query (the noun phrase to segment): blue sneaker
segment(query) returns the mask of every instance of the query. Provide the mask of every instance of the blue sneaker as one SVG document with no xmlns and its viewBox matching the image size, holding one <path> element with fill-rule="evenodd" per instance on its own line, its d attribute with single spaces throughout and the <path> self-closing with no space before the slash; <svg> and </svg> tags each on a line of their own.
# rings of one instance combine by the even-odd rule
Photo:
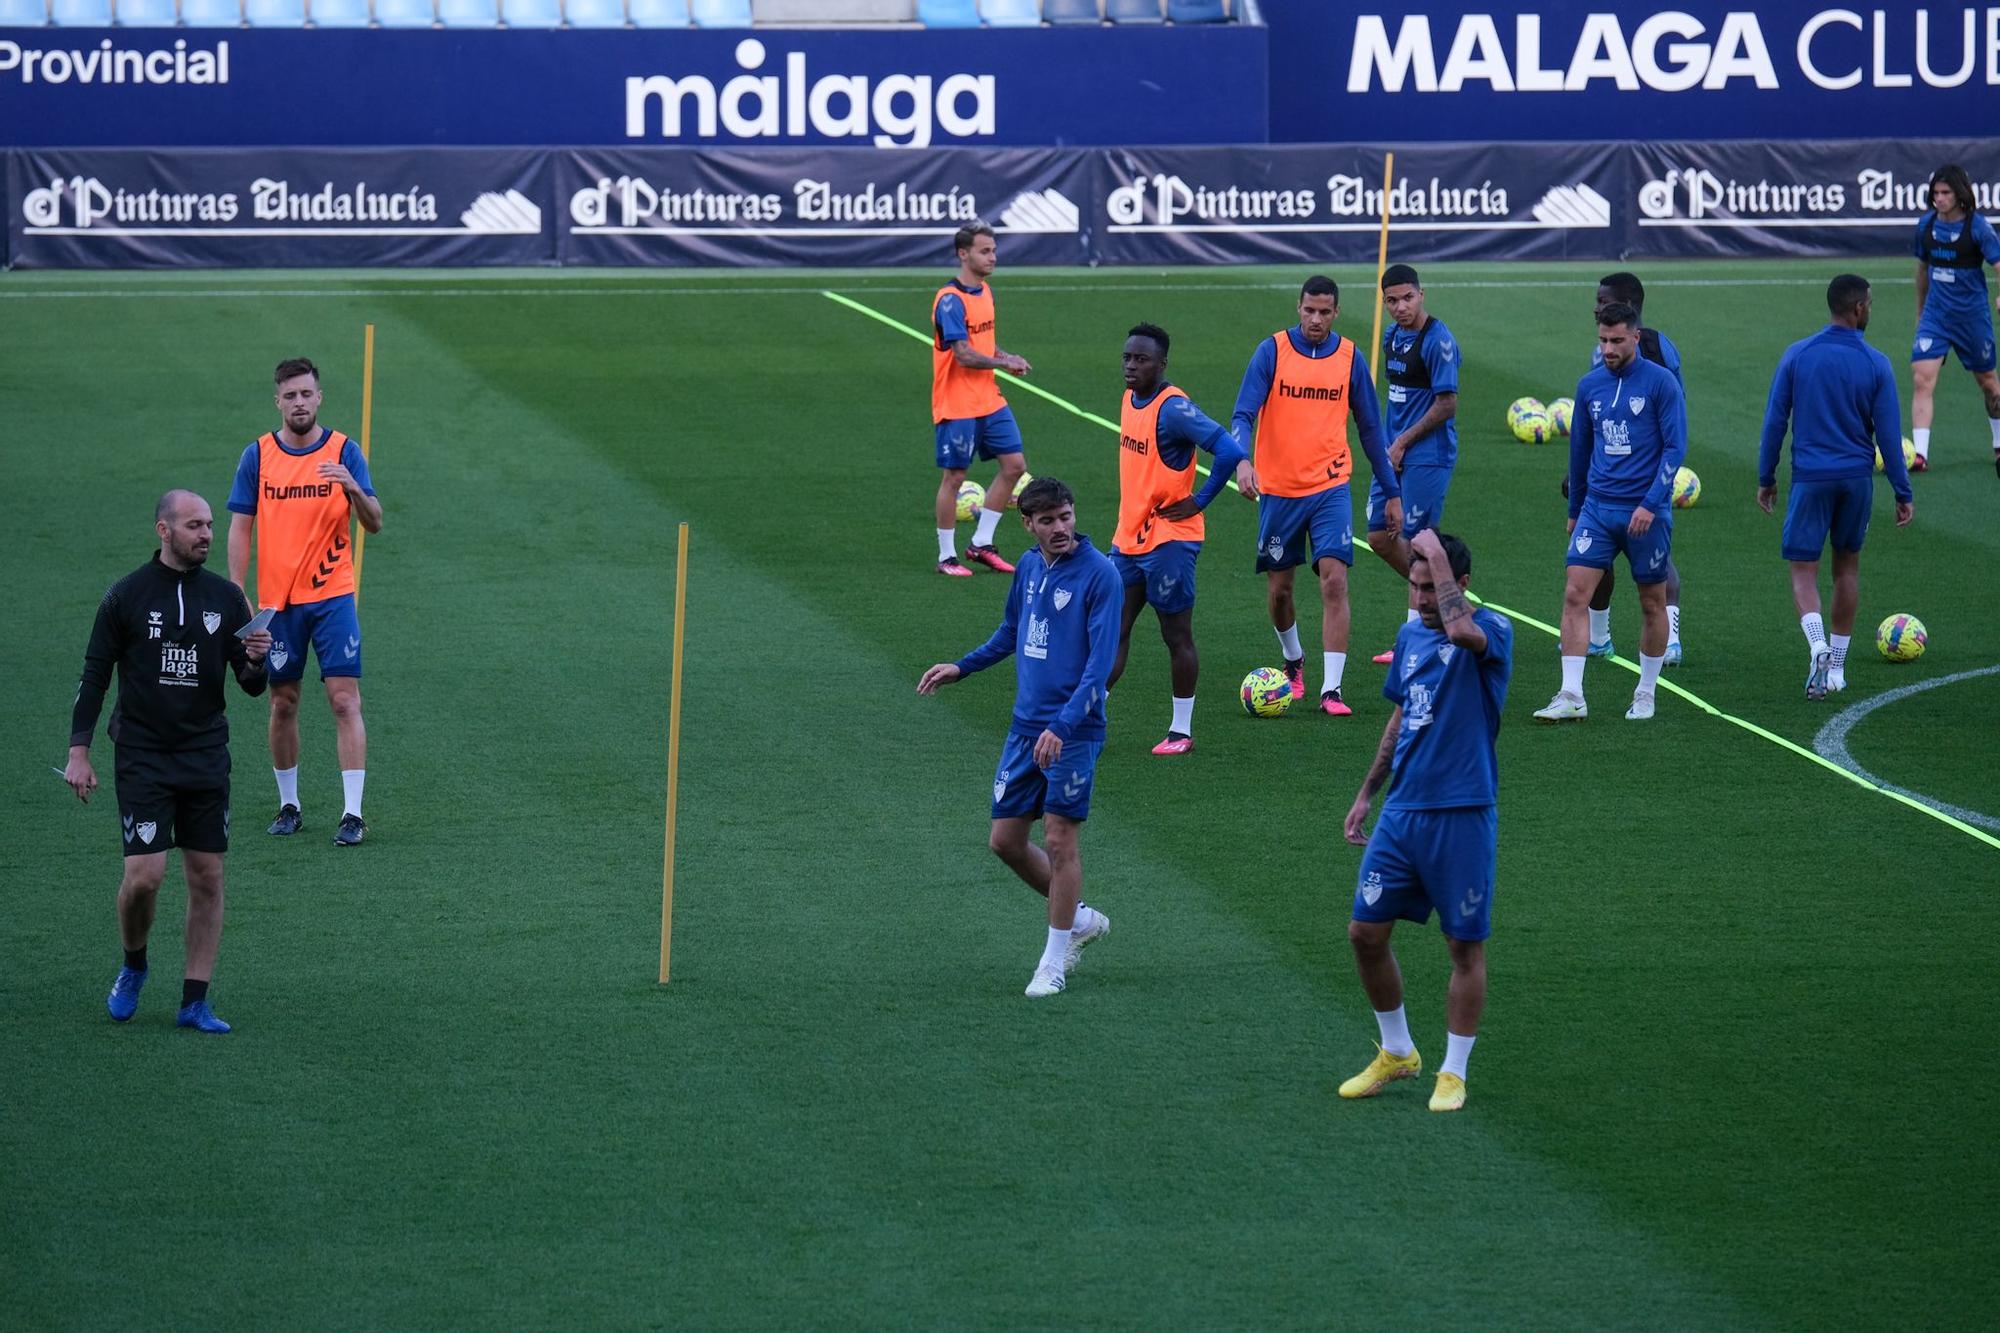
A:
<svg viewBox="0 0 2000 1333">
<path fill-rule="evenodd" d="M 1674 667 L 1682 664 L 1682 645 L 1676 642 L 1668 645 L 1664 655 L 1663 666 L 1668 667 Z"/>
<path fill-rule="evenodd" d="M 231 1026 L 212 1013 L 205 998 L 181 1007 L 176 1024 L 181 1027 L 190 1027 L 206 1033 L 222 1034 L 231 1031 Z"/>
<path fill-rule="evenodd" d="M 1615 651 L 1613 641 L 1608 638 L 1601 642 L 1589 642 L 1587 652 L 1588 657 L 1603 658 L 1612 656 Z"/>
<path fill-rule="evenodd" d="M 140 992 L 148 975 L 147 971 L 122 967 L 107 998 L 107 1009 L 113 1021 L 124 1022 L 132 1018 L 137 1008 Z"/>
</svg>

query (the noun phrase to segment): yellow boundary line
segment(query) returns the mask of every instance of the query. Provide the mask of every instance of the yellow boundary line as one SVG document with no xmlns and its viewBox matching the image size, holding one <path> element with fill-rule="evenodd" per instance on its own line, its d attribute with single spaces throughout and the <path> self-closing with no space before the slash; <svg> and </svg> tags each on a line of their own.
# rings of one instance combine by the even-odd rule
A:
<svg viewBox="0 0 2000 1333">
<path fill-rule="evenodd" d="M 1867 790 L 1872 791 L 1938 821 L 1999 851 L 2000 839 L 1920 801 L 1870 781 L 1834 763 L 1813 751 L 1750 721 L 1727 712 L 1662 676 L 1658 682 L 1659 686 L 1689 702 L 1699 710 L 1761 738 Z M 1116 432 L 1119 425 L 1005 371 L 996 371 L 997 376 L 1083 419 Z M 931 338 L 919 330 L 839 293 L 822 289 L 822 296 L 930 346 Z M 1472 597 L 1478 603 L 1559 639 L 1559 630 L 1546 622 L 1490 600 Z M 1637 675 L 1638 665 L 1616 655 L 1608 661 Z"/>
</svg>

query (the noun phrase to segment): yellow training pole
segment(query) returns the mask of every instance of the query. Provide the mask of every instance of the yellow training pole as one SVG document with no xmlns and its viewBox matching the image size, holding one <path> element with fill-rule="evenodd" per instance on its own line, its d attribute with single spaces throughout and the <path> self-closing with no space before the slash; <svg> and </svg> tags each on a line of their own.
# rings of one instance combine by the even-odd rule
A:
<svg viewBox="0 0 2000 1333">
<path fill-rule="evenodd" d="M 686 522 L 679 525 L 670 698 L 661 935 L 660 940 L 659 983 L 664 985 L 669 982 L 678 777 L 678 764 L 685 605 L 689 530 Z"/>
<path fill-rule="evenodd" d="M 365 461 L 369 461 L 372 408 L 372 385 L 375 335 L 375 326 L 371 323 L 364 325 L 364 356 L 360 436 L 360 448 Z M 357 524 L 355 532 L 354 564 L 356 588 L 355 596 L 358 604 L 362 567 L 363 546 L 367 529 Z"/>
<path fill-rule="evenodd" d="M 1374 286 L 1374 310 L 1370 357 L 1371 377 L 1379 379 L 1380 339 L 1383 306 L 1381 288 L 1381 279 L 1386 269 L 1390 210 L 1389 203 L 1393 166 L 1393 150 L 1385 153 L 1385 160 L 1381 207 L 1381 222 L 1376 279 Z"/>
</svg>

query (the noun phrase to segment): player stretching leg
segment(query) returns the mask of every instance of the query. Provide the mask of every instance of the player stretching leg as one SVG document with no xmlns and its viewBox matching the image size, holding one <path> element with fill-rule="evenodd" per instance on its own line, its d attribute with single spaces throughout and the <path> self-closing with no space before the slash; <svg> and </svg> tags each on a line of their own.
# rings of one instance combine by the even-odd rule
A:
<svg viewBox="0 0 2000 1333">
<path fill-rule="evenodd" d="M 1026 993 L 1030 998 L 1059 994 L 1085 946 L 1109 932 L 1109 919 L 1080 902 L 1082 875 L 1078 837 L 1089 810 L 1095 764 L 1106 735 L 1105 690 L 1117 649 L 1122 590 L 1113 562 L 1076 531 L 1073 495 L 1063 483 L 1044 476 L 1028 484 L 1019 501 L 1024 525 L 1034 540 L 1016 570 L 1000 624 L 988 641 L 954 663 L 936 663 L 921 676 L 917 693 L 927 694 L 1014 655 L 1018 687 L 1009 735 L 994 779 L 990 847 L 1023 881 L 1048 900 L 1048 937 Z M 1035 819 L 1044 819 L 1044 845 L 1036 847 L 1028 835 Z"/>
<path fill-rule="evenodd" d="M 1428 1106 L 1435 1112 L 1457 1111 L 1465 1105 L 1467 1061 L 1477 1034 L 1486 994 L 1485 953 L 1497 868 L 1497 736 L 1511 670 L 1512 625 L 1490 609 L 1472 610 L 1464 595 L 1471 573 L 1471 554 L 1460 540 L 1427 529 L 1412 537 L 1409 583 L 1421 619 L 1399 632 L 1383 695 L 1395 705 L 1376 756 L 1344 821 L 1347 841 L 1367 847 L 1360 864 L 1349 932 L 1363 986 L 1376 1015 L 1381 1039 L 1376 1059 L 1338 1089 L 1343 1098 L 1372 1097 L 1391 1082 L 1420 1073 L 1423 1063 L 1409 1035 L 1401 974 L 1390 943 L 1395 920 L 1425 922 L 1437 911 L 1453 968 L 1447 996 L 1447 1055 Z M 1395 778 L 1372 836 L 1366 828 L 1371 800 L 1391 778 Z"/>
<path fill-rule="evenodd" d="M 1774 508 L 1776 464 L 1789 423 L 1793 439 L 1792 480 L 1781 543 L 1810 657 L 1805 697 L 1815 701 L 1844 688 L 1844 664 L 1857 610 L 1859 560 L 1873 504 L 1873 459 L 1878 448 L 1894 495 L 1897 526 L 1907 526 L 1913 515 L 1913 497 L 1897 434 L 1900 418 L 1894 374 L 1888 358 L 1863 340 L 1873 302 L 1868 282 L 1856 275 L 1839 275 L 1826 290 L 1831 323 L 1820 332 L 1787 348 L 1774 374 L 1761 438 L 1757 503 L 1768 515 Z M 1830 538 L 1833 550 L 1832 637 L 1822 624 L 1818 577 L 1820 557 Z"/>
<path fill-rule="evenodd" d="M 1912 348 L 1912 438 L 1916 455 L 1913 470 L 1927 471 L 1936 384 L 1947 348 L 1956 353 L 1962 366 L 1973 374 L 1981 389 L 1992 438 L 1996 471 L 2000 474 L 2000 373 L 1996 373 L 1994 322 L 1982 261 L 2000 270 L 2000 235 L 1978 211 L 1967 172 L 1959 165 L 1940 166 L 1928 184 L 1931 209 L 1918 221 L 1914 243 L 1918 324 Z M 1882 457 L 1887 460 L 1892 450 L 1885 446 Z"/>
<path fill-rule="evenodd" d="M 998 460 L 999 470 L 987 491 L 967 557 L 1003 574 L 1014 570 L 993 545 L 999 521 L 1025 468 L 1020 430 L 995 381 L 996 368 L 1023 375 L 1031 369 L 1026 359 L 998 348 L 994 298 L 989 278 L 997 266 L 997 248 L 993 228 L 976 220 L 955 232 L 954 245 L 960 266 L 958 274 L 933 296 L 932 402 L 937 466 L 942 472 L 934 507 L 941 574 L 967 578 L 972 572 L 956 555 L 957 493 L 974 459 Z"/>
<path fill-rule="evenodd" d="M 1387 391 L 1388 459 L 1402 486 L 1403 512 L 1400 530 L 1389 527 L 1386 515 L 1387 494 L 1378 479 L 1371 478 L 1367 509 L 1369 547 L 1401 577 L 1408 577 L 1408 541 L 1417 531 L 1442 524 L 1445 499 L 1457 458 L 1456 416 L 1460 356 L 1448 326 L 1426 313 L 1424 292 L 1414 267 L 1398 263 L 1385 270 L 1381 282 L 1384 303 L 1393 321 L 1382 340 Z M 1393 648 L 1372 659 L 1383 666 L 1393 659 Z M 1417 612 L 1410 608 L 1405 622 L 1417 620 Z"/>
<path fill-rule="evenodd" d="M 1260 513 L 1256 568 L 1267 575 L 1267 602 L 1295 699 L 1305 697 L 1303 650 L 1299 639 L 1293 589 L 1295 568 L 1309 558 L 1317 575 L 1323 611 L 1322 634 L 1324 673 L 1319 710 L 1330 717 L 1351 714 L 1341 692 L 1349 640 L 1348 576 L 1353 554 L 1351 504 L 1347 487 L 1353 464 L 1348 440 L 1350 417 L 1357 426 L 1375 481 L 1385 489 L 1385 527 L 1402 528 L 1401 486 L 1389 462 L 1368 363 L 1332 329 L 1338 310 L 1338 287 L 1330 278 L 1315 275 L 1303 283 L 1298 306 L 1299 323 L 1262 340 L 1246 368 L 1232 418 L 1232 433 L 1252 459 Z"/>
<path fill-rule="evenodd" d="M 1656 686 L 1667 643 L 1664 584 L 1672 537 L 1671 488 L 1686 448 L 1686 429 L 1679 384 L 1670 372 L 1639 355 L 1639 318 L 1632 306 L 1614 303 L 1599 313 L 1598 336 L 1603 362 L 1579 381 L 1571 436 L 1566 586 L 1561 621 L 1561 688 L 1548 705 L 1533 715 L 1544 722 L 1581 720 L 1589 715 L 1583 693 L 1589 597 L 1616 553 L 1623 552 L 1639 591 L 1642 613 L 1640 680 L 1625 718 L 1640 721 L 1654 716 Z"/>
<path fill-rule="evenodd" d="M 1170 658 L 1173 714 L 1167 736 L 1151 750 L 1158 756 L 1186 754 L 1193 748 L 1191 721 L 1199 664 L 1192 629 L 1196 565 L 1205 531 L 1204 509 L 1234 475 L 1245 495 L 1255 498 L 1254 478 L 1246 456 L 1230 434 L 1198 410 L 1183 391 L 1164 380 L 1170 336 L 1159 326 L 1143 323 L 1131 329 L 1122 354 L 1126 392 L 1121 397 L 1120 479 L 1121 504 L 1111 557 L 1125 588 L 1116 659 L 1106 689 L 1124 674 L 1131 632 L 1144 606 L 1153 605 Z M 1209 451 L 1215 460 L 1209 481 L 1198 493 L 1194 490 L 1197 448 Z"/>
</svg>

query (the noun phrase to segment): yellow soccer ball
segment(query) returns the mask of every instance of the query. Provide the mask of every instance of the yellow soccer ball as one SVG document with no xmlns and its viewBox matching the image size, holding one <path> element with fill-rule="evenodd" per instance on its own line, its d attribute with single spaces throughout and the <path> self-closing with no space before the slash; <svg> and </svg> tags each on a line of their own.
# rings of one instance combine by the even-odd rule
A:
<svg viewBox="0 0 2000 1333">
<path fill-rule="evenodd" d="M 1690 468 L 1683 466 L 1677 470 L 1672 491 L 1672 506 L 1677 509 L 1692 508 L 1697 502 L 1701 492 L 1701 483 L 1697 474 Z"/>
<path fill-rule="evenodd" d="M 975 518 L 984 503 L 986 488 L 970 480 L 961 483 L 956 500 L 956 516 L 960 522 L 970 521 Z"/>
<path fill-rule="evenodd" d="M 1283 671 L 1277 668 L 1263 667 L 1252 671 L 1244 679 L 1240 690 L 1244 710 L 1254 717 L 1277 717 L 1286 712 L 1293 698 L 1290 682 Z"/>
</svg>

